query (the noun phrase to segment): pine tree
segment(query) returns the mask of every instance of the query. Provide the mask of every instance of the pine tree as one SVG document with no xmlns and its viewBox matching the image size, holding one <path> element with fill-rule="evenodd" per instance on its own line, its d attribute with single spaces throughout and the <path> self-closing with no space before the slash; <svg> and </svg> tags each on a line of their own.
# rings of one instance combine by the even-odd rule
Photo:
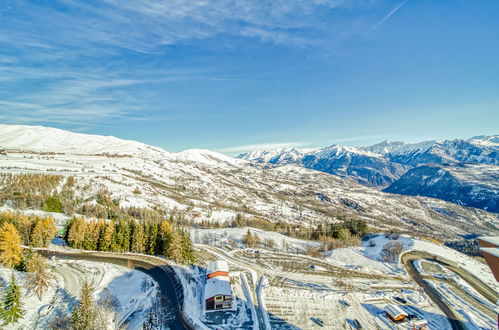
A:
<svg viewBox="0 0 499 330">
<path fill-rule="evenodd" d="M 181 262 L 183 258 L 182 253 L 182 242 L 181 237 L 177 231 L 173 230 L 170 235 L 170 239 L 166 248 L 166 257 L 173 260 L 177 262 Z"/>
<path fill-rule="evenodd" d="M 124 220 L 120 220 L 116 225 L 116 229 L 115 242 L 114 250 L 122 252 L 127 252 L 129 251 L 130 241 L 130 228 L 129 224 L 125 221 Z"/>
<path fill-rule="evenodd" d="M 189 234 L 188 231 L 183 231 L 179 234 L 181 235 L 182 253 L 182 258 L 184 263 L 191 263 L 195 261 L 194 250 L 193 252 L 192 246 L 192 242 Z"/>
<path fill-rule="evenodd" d="M 44 240 L 43 236 L 44 234 L 43 225 L 42 221 L 37 221 L 33 227 L 30 237 L 30 246 L 39 248 L 44 246 Z"/>
<path fill-rule="evenodd" d="M 87 229 L 85 235 L 83 244 L 83 248 L 86 250 L 96 250 L 97 248 L 97 244 L 99 236 L 99 225 L 97 221 L 93 220 L 94 221 L 90 221 L 87 225 Z"/>
<path fill-rule="evenodd" d="M 49 266 L 46 259 L 38 253 L 33 253 L 32 257 L 27 261 L 27 272 L 28 270 L 27 283 L 28 287 L 36 292 L 40 301 L 42 301 L 43 291 L 50 286 L 50 283 L 54 276 L 50 273 Z"/>
<path fill-rule="evenodd" d="M 6 266 L 10 268 L 20 263 L 22 258 L 22 249 L 20 245 L 21 239 L 19 234 L 16 229 L 12 224 L 8 223 L 4 223 L 0 228 L 0 261 Z"/>
<path fill-rule="evenodd" d="M 170 223 L 167 221 L 163 221 L 160 226 L 159 231 L 159 244 L 158 248 L 160 252 L 160 254 L 167 256 L 167 249 L 168 249 L 171 238 L 172 231 Z"/>
<path fill-rule="evenodd" d="M 158 226 L 154 223 L 149 223 L 147 227 L 146 228 L 146 233 L 148 233 L 147 238 L 148 239 L 147 244 L 147 253 L 152 255 L 156 254 L 157 250 L 158 230 Z"/>
<path fill-rule="evenodd" d="M 96 309 L 95 304 L 92 297 L 92 292 L 93 290 L 89 283 L 86 280 L 83 284 L 81 292 L 80 301 L 78 305 L 73 309 L 71 324 L 71 330 L 90 330 L 97 329 L 96 318 Z"/>
<path fill-rule="evenodd" d="M 82 248 L 86 232 L 87 226 L 87 224 L 84 218 L 74 218 L 71 222 L 71 223 L 68 229 L 67 240 L 68 243 L 71 247 L 76 248 Z"/>
<path fill-rule="evenodd" d="M 54 219 L 50 217 L 46 217 L 42 222 L 43 234 L 43 247 L 47 247 L 55 236 L 57 232 L 57 229 L 54 222 Z"/>
<path fill-rule="evenodd" d="M 249 229 L 243 238 L 243 242 L 246 246 L 251 247 L 252 247 L 254 243 L 253 242 L 253 237 Z"/>
<path fill-rule="evenodd" d="M 132 235 L 132 243 L 131 250 L 132 252 L 141 253 L 145 252 L 146 238 L 143 225 L 141 224 L 135 224 L 134 229 Z"/>
<path fill-rule="evenodd" d="M 110 251 L 114 240 L 115 228 L 114 223 L 111 219 L 110 221 L 106 223 L 105 227 L 102 229 L 100 234 L 98 246 L 98 250 L 103 251 Z"/>
<path fill-rule="evenodd" d="M 23 317 L 25 311 L 23 310 L 21 300 L 21 295 L 20 288 L 17 284 L 15 278 L 14 272 L 12 272 L 11 281 L 9 285 L 6 289 L 5 295 L 3 300 L 2 307 L 0 310 L 0 315 L 4 322 L 3 326 L 5 326 L 11 323 L 15 323 Z"/>
</svg>

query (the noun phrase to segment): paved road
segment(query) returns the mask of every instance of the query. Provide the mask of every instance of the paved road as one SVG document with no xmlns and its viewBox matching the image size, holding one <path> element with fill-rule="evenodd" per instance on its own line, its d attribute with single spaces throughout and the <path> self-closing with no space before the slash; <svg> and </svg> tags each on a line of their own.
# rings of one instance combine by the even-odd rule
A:
<svg viewBox="0 0 499 330">
<path fill-rule="evenodd" d="M 411 256 L 406 254 L 407 255 L 402 256 L 402 261 L 406 268 L 409 274 L 417 284 L 421 286 L 430 298 L 442 311 L 447 317 L 451 325 L 454 330 L 465 330 L 467 329 L 462 322 L 455 313 L 442 299 L 437 291 L 431 286 L 426 283 L 423 278 L 420 274 L 416 269 L 413 262 L 419 258 L 415 256 Z"/>
<path fill-rule="evenodd" d="M 417 251 L 412 251 L 404 254 L 405 258 L 410 257 L 414 259 L 429 259 L 433 261 L 437 262 L 446 268 L 460 276 L 463 279 L 483 296 L 493 304 L 495 304 L 499 300 L 499 296 L 498 292 L 469 272 L 459 267 L 456 263 L 441 257 L 437 256 L 437 259 L 433 254 Z"/>
<path fill-rule="evenodd" d="M 72 253 L 47 250 L 40 250 L 38 251 L 46 257 L 64 258 L 74 260 L 83 260 L 99 262 L 104 262 L 127 266 L 143 272 L 150 276 L 158 283 L 162 297 L 161 301 L 166 311 L 171 309 L 173 317 L 168 321 L 167 326 L 171 329 L 192 329 L 192 327 L 186 322 L 182 313 L 179 308 L 179 304 L 173 284 L 166 271 L 163 267 L 170 267 L 166 265 L 161 267 L 143 260 L 138 260 L 125 255 L 121 256 L 113 255 L 108 256 L 88 253 Z"/>
</svg>

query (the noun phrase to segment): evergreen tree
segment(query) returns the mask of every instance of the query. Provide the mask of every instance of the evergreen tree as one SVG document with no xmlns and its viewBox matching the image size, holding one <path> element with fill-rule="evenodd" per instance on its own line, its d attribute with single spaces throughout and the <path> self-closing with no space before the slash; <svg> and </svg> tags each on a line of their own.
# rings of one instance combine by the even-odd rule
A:
<svg viewBox="0 0 499 330">
<path fill-rule="evenodd" d="M 253 237 L 249 229 L 243 238 L 243 242 L 246 246 L 251 247 L 253 246 Z"/>
<path fill-rule="evenodd" d="M 159 244 L 158 248 L 160 252 L 160 254 L 167 256 L 167 251 L 171 237 L 172 230 L 171 227 L 170 223 L 168 221 L 164 221 L 160 223 L 159 234 Z"/>
<path fill-rule="evenodd" d="M 96 318 L 96 311 L 95 302 L 93 301 L 92 294 L 93 289 L 86 280 L 83 284 L 81 292 L 80 301 L 78 305 L 73 309 L 71 324 L 71 330 L 90 330 L 97 329 Z"/>
<path fill-rule="evenodd" d="M 184 230 L 181 233 L 182 254 L 183 262 L 187 263 L 191 263 L 195 261 L 194 251 L 193 251 L 191 238 L 188 232 Z"/>
<path fill-rule="evenodd" d="M 31 232 L 30 239 L 30 246 L 34 247 L 39 248 L 44 246 L 44 239 L 43 235 L 44 235 L 43 225 L 42 221 L 37 221 L 34 226 Z"/>
<path fill-rule="evenodd" d="M 87 250 L 97 250 L 97 245 L 99 237 L 99 224 L 98 222 L 94 220 L 95 221 L 90 221 L 87 225 L 87 230 L 86 230 L 83 244 L 83 248 Z"/>
<path fill-rule="evenodd" d="M 87 228 L 87 224 L 84 218 L 74 218 L 71 222 L 69 227 L 67 231 L 67 241 L 70 246 L 78 249 L 83 247 L 84 240 Z"/>
<path fill-rule="evenodd" d="M 173 230 L 170 235 L 170 240 L 169 238 L 168 244 L 166 248 L 166 257 L 177 262 L 181 262 L 183 259 L 182 241 L 178 231 L 174 230 Z"/>
<path fill-rule="evenodd" d="M 11 224 L 6 222 L 0 227 L 0 261 L 6 266 L 10 268 L 20 263 L 22 258 L 21 238 L 15 227 Z"/>
<path fill-rule="evenodd" d="M 114 238 L 115 230 L 114 223 L 111 219 L 110 221 L 106 223 L 104 228 L 101 231 L 98 244 L 98 250 L 103 251 L 110 251 L 113 243 L 114 242 Z"/>
<path fill-rule="evenodd" d="M 11 323 L 15 323 L 22 318 L 25 312 L 22 307 L 20 287 L 17 285 L 15 277 L 14 272 L 12 272 L 11 281 L 9 285 L 6 289 L 5 295 L 3 300 L 2 307 L 0 310 L 0 315 L 4 322 L 3 326 L 5 326 Z"/>
<path fill-rule="evenodd" d="M 131 250 L 132 252 L 141 253 L 145 252 L 146 242 L 146 238 L 143 225 L 139 223 L 140 224 L 135 224 L 134 229 L 132 235 L 132 243 Z"/>
<path fill-rule="evenodd" d="M 27 283 L 28 287 L 36 292 L 40 301 L 42 300 L 43 292 L 46 289 L 50 286 L 50 283 L 54 276 L 50 273 L 49 266 L 46 259 L 38 253 L 33 253 L 31 258 L 27 262 L 27 272 L 28 270 Z"/>
<path fill-rule="evenodd" d="M 158 226 L 154 223 L 149 223 L 146 227 L 146 233 L 148 233 L 147 238 L 147 252 L 148 254 L 155 255 L 157 251 L 158 230 Z"/>
<path fill-rule="evenodd" d="M 52 239 L 56 236 L 57 230 L 56 226 L 55 225 L 54 219 L 50 217 L 46 217 L 42 222 L 43 236 L 42 234 L 43 240 L 43 247 L 48 247 Z"/>
<path fill-rule="evenodd" d="M 129 251 L 130 241 L 130 228 L 129 224 L 125 221 L 124 220 L 120 220 L 116 225 L 116 229 L 115 242 L 114 250 L 116 250 L 122 252 L 127 252 Z"/>
</svg>

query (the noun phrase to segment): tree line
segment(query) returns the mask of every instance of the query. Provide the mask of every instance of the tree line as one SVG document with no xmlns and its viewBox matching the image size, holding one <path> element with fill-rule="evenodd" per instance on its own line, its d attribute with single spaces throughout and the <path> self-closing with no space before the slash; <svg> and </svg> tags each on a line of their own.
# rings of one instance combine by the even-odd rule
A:
<svg viewBox="0 0 499 330">
<path fill-rule="evenodd" d="M 133 219 L 122 219 L 117 221 L 109 220 L 97 220 L 87 221 L 79 216 L 67 221 L 65 235 L 65 240 L 70 247 L 79 249 L 103 251 L 143 253 L 153 255 L 160 255 L 177 262 L 189 263 L 195 261 L 194 253 L 191 239 L 189 233 L 185 230 L 179 229 L 175 227 L 167 220 L 159 221 L 148 221 L 138 222 Z"/>
<path fill-rule="evenodd" d="M 15 231 L 20 238 L 20 244 L 37 248 L 47 247 L 50 242 L 55 236 L 57 231 L 54 219 L 50 217 L 28 216 L 27 215 L 10 212 L 0 212 L 0 226 L 6 223 L 10 224 L 14 227 Z"/>
</svg>

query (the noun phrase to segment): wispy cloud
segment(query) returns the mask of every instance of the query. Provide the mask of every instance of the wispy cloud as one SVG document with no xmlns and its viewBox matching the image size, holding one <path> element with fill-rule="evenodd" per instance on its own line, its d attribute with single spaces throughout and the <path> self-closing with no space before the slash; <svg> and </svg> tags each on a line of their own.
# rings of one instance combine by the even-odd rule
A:
<svg viewBox="0 0 499 330">
<path fill-rule="evenodd" d="M 334 139 L 330 142 L 335 143 L 353 142 L 360 141 L 366 141 L 379 140 L 388 138 L 392 135 L 388 133 L 384 133 L 382 134 L 362 135 L 355 136 L 345 137 Z"/>
<path fill-rule="evenodd" d="M 229 0 L 210 1 L 200 0 L 138 0 L 134 1 L 102 0 L 84 2 L 75 0 L 56 0 L 42 3 L 24 0 L 15 0 L 7 5 L 0 3 L 1 26 L 0 33 L 0 121 L 35 123 L 74 123 L 81 127 L 121 118 L 140 120 L 151 117 L 143 113 L 168 108 L 165 84 L 198 79 L 217 81 L 252 82 L 257 81 L 232 72 L 219 72 L 210 66 L 190 68 L 162 67 L 164 62 L 158 63 L 170 45 L 191 45 L 212 38 L 241 38 L 262 43 L 301 47 L 320 44 L 320 38 L 330 40 L 329 22 L 317 19 L 322 13 L 338 9 L 366 5 L 366 0 L 277 0 L 263 1 Z M 150 100 L 156 97 L 162 101 L 154 104 Z"/>
<path fill-rule="evenodd" d="M 410 0 L 404 0 L 396 6 L 386 15 L 379 21 L 370 29 L 370 32 L 372 32 L 379 28 L 382 25 L 391 17 L 401 8 Z"/>
<path fill-rule="evenodd" d="M 258 150 L 267 150 L 287 148 L 293 148 L 304 147 L 310 144 L 306 142 L 267 142 L 269 143 L 252 144 L 236 146 L 228 147 L 215 150 L 218 152 L 230 154 L 238 153 L 247 152 Z"/>
</svg>

